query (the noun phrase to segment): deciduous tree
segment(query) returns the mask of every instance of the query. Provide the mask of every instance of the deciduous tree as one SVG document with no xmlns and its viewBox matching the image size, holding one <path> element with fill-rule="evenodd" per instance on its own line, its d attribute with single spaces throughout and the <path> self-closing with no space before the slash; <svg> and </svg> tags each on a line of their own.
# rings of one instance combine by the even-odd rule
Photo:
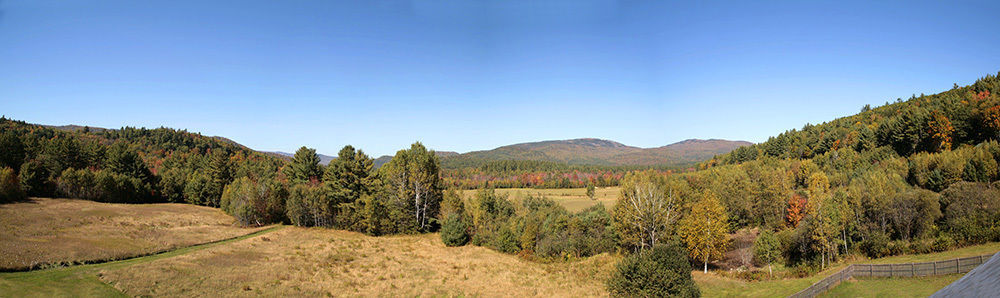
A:
<svg viewBox="0 0 1000 298">
<path fill-rule="evenodd" d="M 621 193 L 617 203 L 614 208 L 614 214 L 616 226 L 622 238 L 623 244 L 627 244 L 637 250 L 651 248 L 663 238 L 668 236 L 667 227 L 674 222 L 681 199 L 680 187 L 676 184 L 669 185 L 665 176 L 654 171 L 645 171 L 641 172 L 631 172 L 624 177 L 621 184 Z"/>
<path fill-rule="evenodd" d="M 707 273 L 707 265 L 709 261 L 721 258 L 726 251 L 728 242 L 727 235 L 728 217 L 723 207 L 714 193 L 706 190 L 699 201 L 693 205 L 690 213 L 681 220 L 679 227 L 679 233 L 682 240 L 685 244 L 692 259 L 698 260 L 704 264 L 704 272 Z"/>
</svg>

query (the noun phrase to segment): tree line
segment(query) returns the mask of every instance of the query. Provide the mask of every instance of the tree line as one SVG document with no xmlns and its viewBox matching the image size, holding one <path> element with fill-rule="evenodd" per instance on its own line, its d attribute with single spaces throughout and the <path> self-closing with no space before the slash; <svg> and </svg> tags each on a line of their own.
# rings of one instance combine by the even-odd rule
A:
<svg viewBox="0 0 1000 298">
<path fill-rule="evenodd" d="M 617 186 L 624 175 L 631 171 L 650 169 L 656 169 L 664 173 L 682 170 L 672 166 L 612 166 L 590 165 L 576 165 L 560 162 L 524 160 L 495 160 L 493 161 L 480 161 L 473 166 L 459 163 L 443 166 L 442 175 L 446 186 L 462 189 L 501 188 L 580 188 L 589 185 L 595 185 L 600 187 Z"/>
</svg>

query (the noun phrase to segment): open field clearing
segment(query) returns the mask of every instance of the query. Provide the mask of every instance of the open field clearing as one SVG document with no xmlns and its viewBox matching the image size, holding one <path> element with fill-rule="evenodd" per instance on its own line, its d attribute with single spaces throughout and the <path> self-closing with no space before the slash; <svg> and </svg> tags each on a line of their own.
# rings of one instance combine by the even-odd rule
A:
<svg viewBox="0 0 1000 298">
<path fill-rule="evenodd" d="M 495 189 L 497 193 L 509 195 L 509 198 L 515 201 L 519 201 L 529 195 L 536 196 L 543 196 L 552 199 L 566 208 L 571 212 L 577 212 L 600 203 L 609 208 L 613 207 L 620 193 L 620 187 L 597 187 L 595 193 L 595 199 L 593 200 L 586 196 L 586 188 L 548 189 L 519 188 L 501 189 Z M 462 193 L 466 199 L 474 197 L 477 190 L 463 190 Z"/>
<path fill-rule="evenodd" d="M 119 268 L 185 254 L 191 252 L 242 240 L 283 228 L 283 226 L 275 226 L 230 239 L 180 248 L 172 251 L 118 261 L 104 263 L 62 267 L 24 272 L 0 273 L 0 297 L 126 297 L 123 293 L 99 279 L 98 270 Z"/>
<path fill-rule="evenodd" d="M 824 293 L 819 297 L 927 297 L 962 277 L 962 274 L 954 274 L 951 275 L 909 278 L 897 278 L 853 279 L 846 281 Z"/>
<path fill-rule="evenodd" d="M 525 260 L 480 247 L 468 246 L 452 248 L 443 246 L 437 234 L 373 237 L 346 231 L 289 227 L 276 232 L 175 257 L 132 266 L 100 271 L 102 279 L 131 296 L 210 296 L 220 294 L 246 296 L 326 295 L 343 296 L 605 296 L 604 281 L 619 258 L 601 255 L 576 262 L 545 264 Z"/>
<path fill-rule="evenodd" d="M 0 205 L 0 226 L 4 232 L 0 234 L 0 270 L 15 270 L 65 264 L 81 263 L 121 259 L 229 238 L 253 232 L 261 228 L 242 228 L 233 225 L 234 219 L 217 209 L 184 204 L 109 204 L 83 200 L 35 198 L 27 202 Z"/>
</svg>

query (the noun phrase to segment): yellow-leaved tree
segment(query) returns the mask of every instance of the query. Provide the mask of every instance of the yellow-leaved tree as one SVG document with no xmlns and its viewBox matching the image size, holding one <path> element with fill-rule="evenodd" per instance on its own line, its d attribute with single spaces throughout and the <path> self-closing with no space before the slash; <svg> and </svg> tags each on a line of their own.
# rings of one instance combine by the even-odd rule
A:
<svg viewBox="0 0 1000 298">
<path fill-rule="evenodd" d="M 700 201 L 693 205 L 690 213 L 679 222 L 679 235 L 686 246 L 691 258 L 703 262 L 705 271 L 707 274 L 707 262 L 722 258 L 726 250 L 728 242 L 727 235 L 728 216 L 724 208 L 714 193 L 706 189 Z"/>
</svg>

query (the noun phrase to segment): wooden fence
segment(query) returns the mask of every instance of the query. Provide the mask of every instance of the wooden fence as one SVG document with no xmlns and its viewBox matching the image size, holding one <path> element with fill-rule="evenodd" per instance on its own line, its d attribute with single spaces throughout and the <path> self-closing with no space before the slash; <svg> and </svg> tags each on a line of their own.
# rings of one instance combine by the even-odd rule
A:
<svg viewBox="0 0 1000 298">
<path fill-rule="evenodd" d="M 853 264 L 817 282 L 803 290 L 790 296 L 794 298 L 807 297 L 814 297 L 834 287 L 845 280 L 854 277 L 914 277 L 966 273 L 989 260 L 992 254 L 934 262 L 890 264 Z"/>
</svg>

